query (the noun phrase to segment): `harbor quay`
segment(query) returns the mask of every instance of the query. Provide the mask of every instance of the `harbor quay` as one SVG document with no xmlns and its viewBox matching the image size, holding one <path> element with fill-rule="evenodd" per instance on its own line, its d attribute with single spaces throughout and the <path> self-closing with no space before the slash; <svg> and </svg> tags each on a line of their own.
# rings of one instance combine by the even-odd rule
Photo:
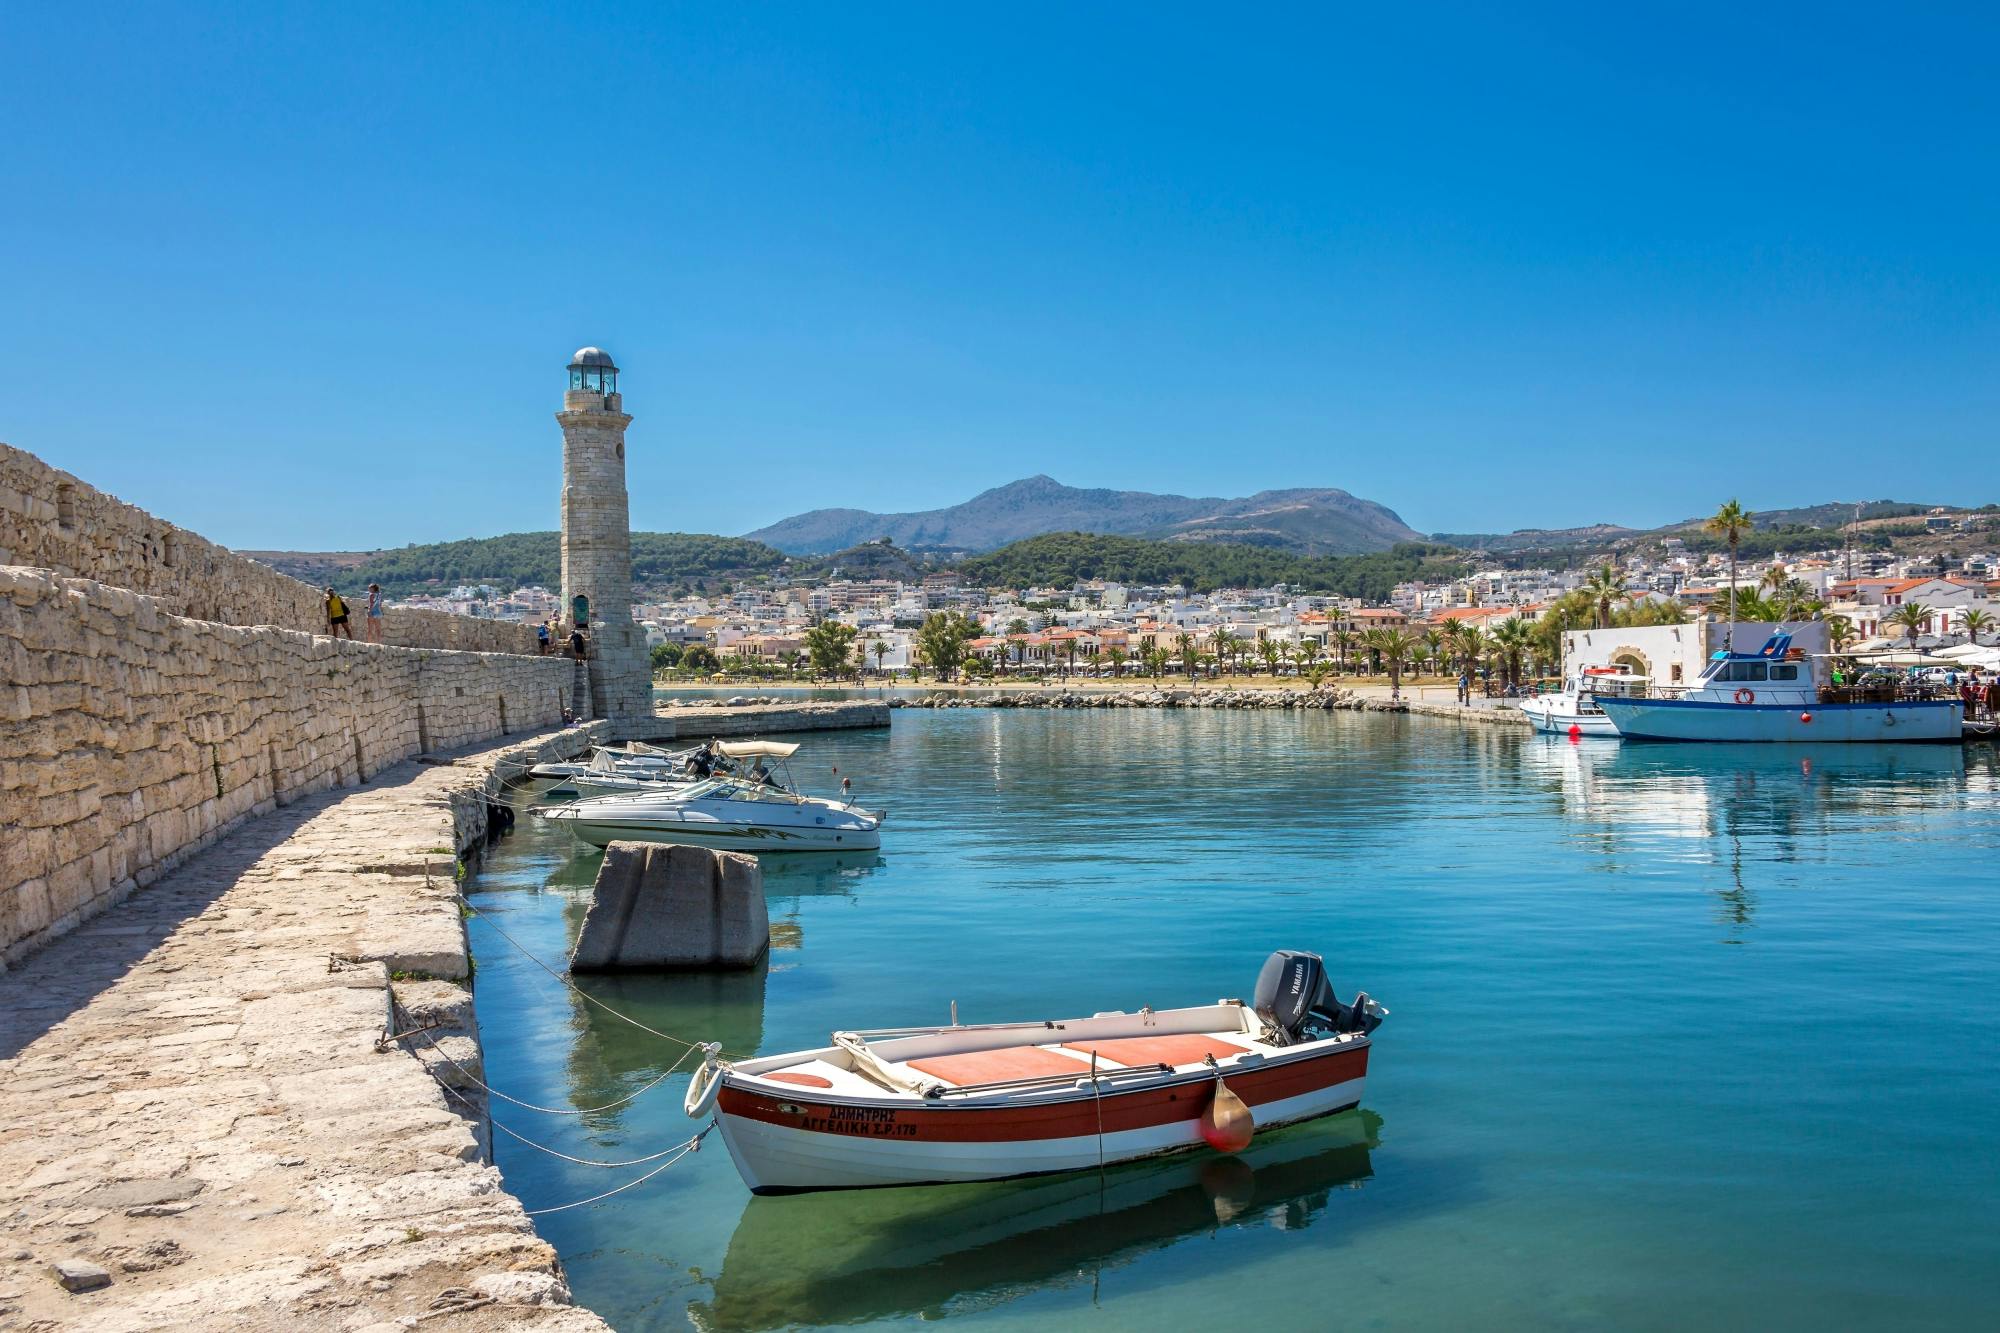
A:
<svg viewBox="0 0 2000 1333">
<path fill-rule="evenodd" d="M 455 871 L 482 843 L 492 773 L 509 765 L 574 753 L 592 734 L 573 728 L 396 762 L 359 785 L 333 787 L 241 821 L 151 885 L 0 975 L 0 1323 L 38 1329 L 399 1328 L 398 1319 L 451 1314 L 450 1328 L 603 1329 L 598 1317 L 572 1305 L 555 1253 L 502 1184 L 485 1142 L 480 1050 Z"/>
<path fill-rule="evenodd" d="M 490 817 L 511 817 L 500 787 L 530 766 L 622 740 L 671 741 L 888 725 L 879 702 L 790 703 L 653 712 L 643 658 L 629 640 L 604 632 L 585 658 L 545 654 L 528 625 L 387 607 L 377 643 L 337 634 L 327 594 L 114 498 L 20 450 L 0 444 L 0 649 L 9 667 L 0 716 L 14 745 L 0 772 L 7 846 L 0 886 L 0 1325 L 49 1329 L 499 1327 L 581 1330 L 605 1326 L 573 1303 L 558 1260 L 494 1168 L 461 888 L 477 871 Z M 564 403 L 566 564 L 579 622 L 624 611 L 623 416 L 604 359 L 573 369 Z"/>
</svg>

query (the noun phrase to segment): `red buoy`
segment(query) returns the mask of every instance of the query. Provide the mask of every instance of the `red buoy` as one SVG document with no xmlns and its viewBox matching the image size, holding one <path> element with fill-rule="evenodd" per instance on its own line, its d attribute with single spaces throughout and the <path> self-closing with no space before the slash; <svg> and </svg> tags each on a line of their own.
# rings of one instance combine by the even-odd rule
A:
<svg viewBox="0 0 2000 1333">
<path fill-rule="evenodd" d="M 1250 1108 L 1218 1078 L 1212 1100 L 1201 1116 L 1200 1125 L 1203 1138 L 1216 1150 L 1228 1153 L 1240 1152 L 1249 1145 L 1254 1134 L 1255 1126 Z"/>
<path fill-rule="evenodd" d="M 1567 733 L 1569 739 L 1574 742 L 1579 741 L 1582 735 L 1580 725 L 1573 722 Z"/>
<path fill-rule="evenodd" d="M 1810 711 L 1805 711 L 1800 714 L 1800 722 L 1806 724 L 1810 724 L 1813 719 Z"/>
</svg>

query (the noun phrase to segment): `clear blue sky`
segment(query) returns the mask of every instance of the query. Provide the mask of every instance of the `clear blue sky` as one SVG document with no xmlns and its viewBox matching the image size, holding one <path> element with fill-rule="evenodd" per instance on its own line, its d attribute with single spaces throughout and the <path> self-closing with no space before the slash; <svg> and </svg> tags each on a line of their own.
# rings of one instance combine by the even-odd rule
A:
<svg viewBox="0 0 2000 1333">
<path fill-rule="evenodd" d="M 624 366 L 635 527 L 736 533 L 809 507 L 927 508 L 1036 471 L 1079 484 L 1232 495 L 1286 485 L 1336 485 L 1387 503 L 1424 531 L 1671 520 L 1736 495 L 1755 508 L 1855 497 L 1999 499 L 2000 30 L 1992 6 L 1732 5 L 1216 8 L 1038 6 L 266 5 L 9 7 L 0 19 L 0 436 L 165 516 L 239 547 L 348 548 L 555 526 L 562 366 L 576 345 L 603 344 Z"/>
</svg>

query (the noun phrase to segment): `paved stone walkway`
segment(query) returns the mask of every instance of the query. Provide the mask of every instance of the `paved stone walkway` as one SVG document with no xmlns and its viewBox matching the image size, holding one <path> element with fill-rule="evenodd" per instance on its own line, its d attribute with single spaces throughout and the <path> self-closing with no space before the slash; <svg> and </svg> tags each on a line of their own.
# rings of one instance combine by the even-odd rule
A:
<svg viewBox="0 0 2000 1333">
<path fill-rule="evenodd" d="M 468 993 L 464 934 L 453 896 L 454 849 L 477 836 L 484 815 L 477 789 L 496 757 L 528 748 L 519 743 L 458 754 L 450 764 L 401 763 L 365 786 L 316 795 L 240 826 L 195 859 L 0 978 L 0 1329 L 53 1330 L 475 1330 L 518 1328 L 575 1333 L 607 1326 L 571 1304 L 554 1254 L 481 1156 L 475 1125 L 455 1114 L 425 1067 L 403 1047 L 375 1048 L 389 1018 L 391 971 L 443 979 L 411 983 L 405 1003 L 461 1022 L 455 1054 L 477 1060 Z M 52 1266 L 71 1259 L 104 1271 L 110 1285 L 72 1294 Z"/>
</svg>

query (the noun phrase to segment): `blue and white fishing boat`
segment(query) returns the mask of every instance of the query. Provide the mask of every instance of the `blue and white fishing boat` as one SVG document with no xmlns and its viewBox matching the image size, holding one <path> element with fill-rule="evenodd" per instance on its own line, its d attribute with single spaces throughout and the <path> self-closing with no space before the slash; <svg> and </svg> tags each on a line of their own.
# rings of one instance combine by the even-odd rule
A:
<svg viewBox="0 0 2000 1333">
<path fill-rule="evenodd" d="M 1960 740 L 1963 703 L 1956 697 L 1875 696 L 1823 689 L 1815 680 L 1812 660 L 1791 649 L 1792 634 L 1780 630 L 1755 653 L 1716 650 L 1698 682 L 1677 697 L 1599 697 L 1597 702 L 1622 738 L 1634 740 L 1741 742 L 1953 742 Z"/>
</svg>

